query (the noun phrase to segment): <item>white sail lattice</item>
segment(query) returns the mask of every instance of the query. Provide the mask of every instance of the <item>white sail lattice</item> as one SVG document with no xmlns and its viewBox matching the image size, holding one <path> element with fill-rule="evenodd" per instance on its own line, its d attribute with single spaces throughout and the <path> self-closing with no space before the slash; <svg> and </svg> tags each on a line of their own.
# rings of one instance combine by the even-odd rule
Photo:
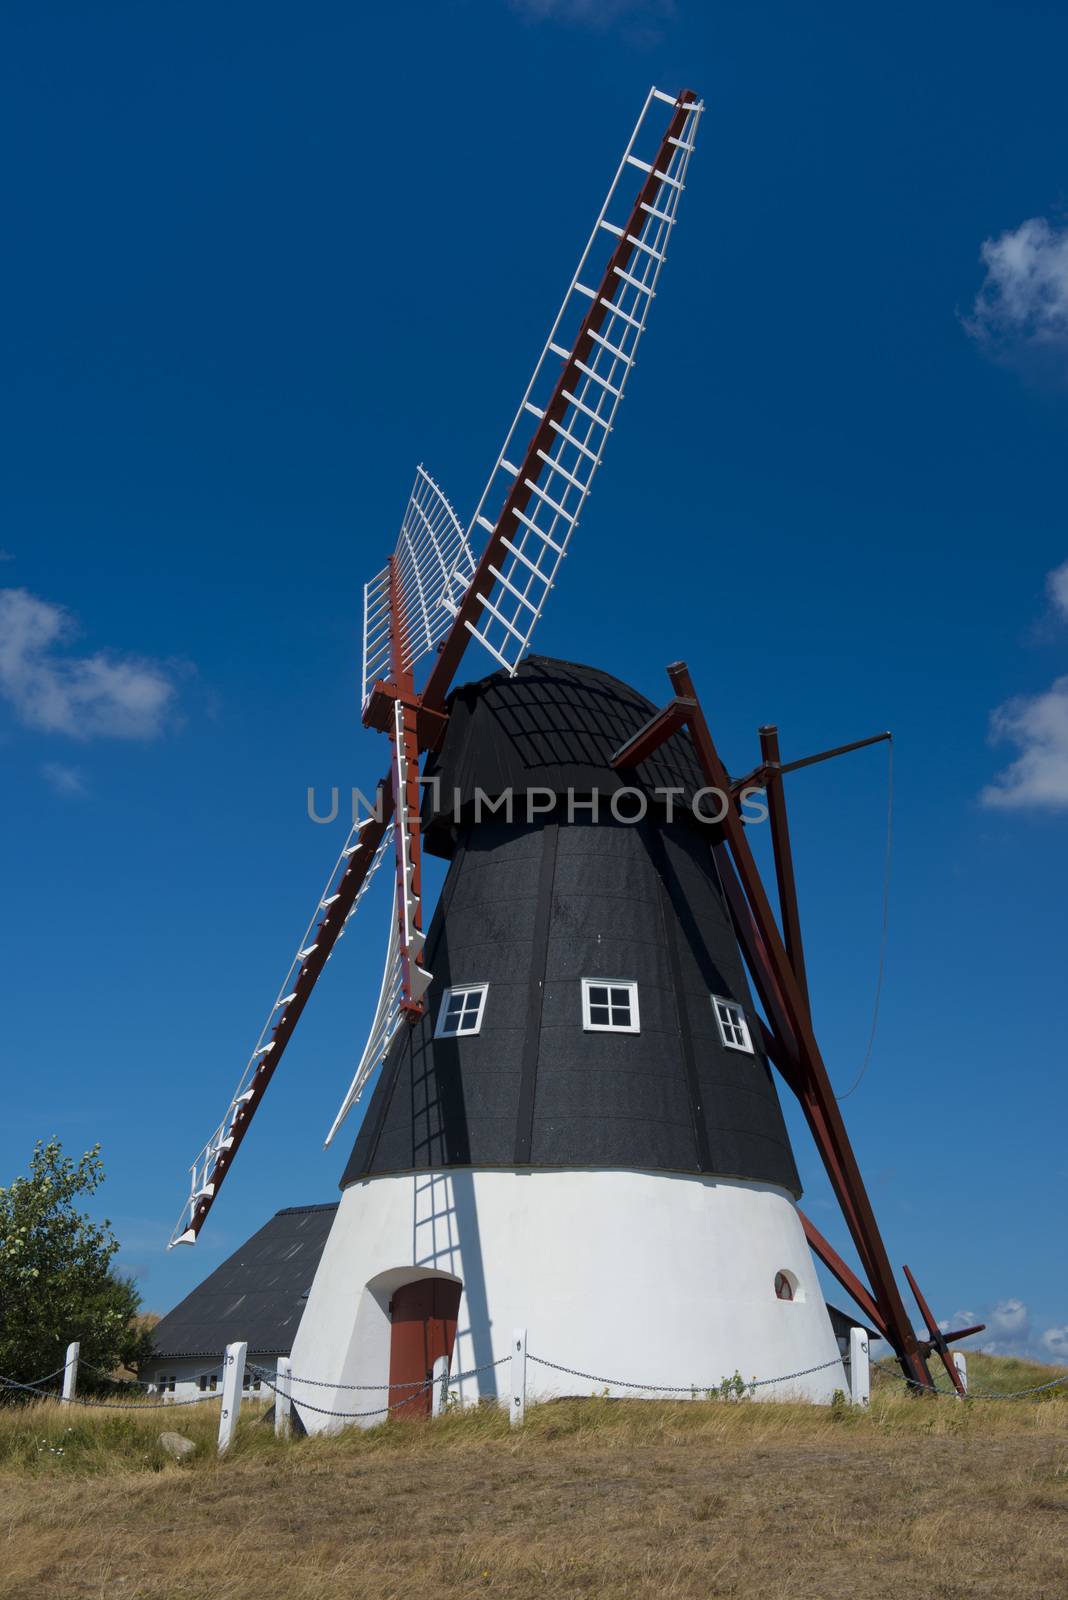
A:
<svg viewBox="0 0 1068 1600">
<path fill-rule="evenodd" d="M 368 1081 L 385 1056 L 401 1022 L 401 1001 L 403 982 L 399 935 L 400 925 L 398 915 L 390 916 L 390 930 L 380 992 L 369 1035 L 355 1075 L 334 1119 L 323 1145 L 329 1146 L 350 1110 L 359 1100 Z"/>
<path fill-rule="evenodd" d="M 661 143 L 649 113 L 659 101 L 676 107 L 675 97 L 651 89 L 468 531 L 473 544 L 496 532 L 494 513 L 511 492 L 527 450 L 531 418 L 540 424 L 591 300 L 599 303 L 605 314 L 586 359 L 575 362 L 575 381 L 564 392 L 564 415 L 550 422 L 553 438 L 524 481 L 530 495 L 525 510 L 515 510 L 513 527 L 502 529 L 506 554 L 490 571 L 492 580 L 481 593 L 482 614 L 466 626 L 497 662 L 513 674 L 526 651 L 581 512 L 632 369 L 674 223 L 703 103 L 690 104 L 679 135 L 670 140 L 671 155 L 665 165 L 654 169 L 652 162 Z M 626 232 L 634 201 L 623 196 L 629 168 L 656 180 L 651 199 L 642 203 L 638 232 Z M 463 562 L 456 561 L 441 602 L 455 611 L 470 583 Z M 603 296 L 587 282 L 600 283 L 622 238 L 633 247 L 626 268 L 615 267 L 613 286 Z"/>
<path fill-rule="evenodd" d="M 449 582 L 461 582 L 465 590 L 475 571 L 475 562 L 456 513 L 437 484 L 419 464 L 393 557 L 401 606 L 399 620 L 402 664 L 407 670 L 432 651 L 451 624 L 451 613 L 442 603 Z M 365 706 L 375 680 L 389 676 L 391 665 L 390 618 L 390 570 L 387 564 L 365 587 L 362 683 L 362 702 Z"/>
<path fill-rule="evenodd" d="M 223 1118 L 192 1164 L 190 1191 L 167 1247 L 186 1242 L 198 1201 L 213 1192 L 211 1177 L 218 1157 L 232 1142 L 234 1121 L 240 1108 L 253 1094 L 252 1084 L 262 1058 L 276 1046 L 269 1039 L 279 1016 L 294 997 L 293 985 L 305 961 L 315 947 L 314 934 L 323 912 L 337 896 L 337 885 L 350 859 L 358 847 L 360 831 L 369 823 L 366 818 L 353 825 L 287 972 Z M 392 840 L 393 826 L 391 822 L 382 838 L 338 936 L 339 941 L 361 902 Z"/>
</svg>

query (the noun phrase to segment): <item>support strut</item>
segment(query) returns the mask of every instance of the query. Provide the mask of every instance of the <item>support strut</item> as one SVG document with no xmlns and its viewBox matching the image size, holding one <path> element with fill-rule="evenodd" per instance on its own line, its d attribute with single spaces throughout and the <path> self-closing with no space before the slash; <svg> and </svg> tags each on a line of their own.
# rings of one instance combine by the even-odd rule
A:
<svg viewBox="0 0 1068 1600">
<path fill-rule="evenodd" d="M 776 732 L 770 727 L 762 731 L 763 762 L 758 781 L 770 780 L 769 808 L 784 929 L 781 934 L 736 806 L 727 804 L 721 824 L 723 839 L 715 848 L 725 892 L 745 959 L 774 1031 L 775 1061 L 803 1110 L 871 1286 L 870 1294 L 854 1279 L 863 1296 L 857 1301 L 892 1346 L 905 1375 L 917 1388 L 934 1389 L 922 1348 L 911 1326 L 815 1035 L 810 1013 Z M 706 784 L 728 798 L 734 789 L 719 756 L 686 665 L 680 661 L 667 668 L 675 695 L 672 715 L 659 714 L 615 754 L 612 764 L 616 769 L 633 765 L 636 749 L 646 756 L 685 719 Z M 819 1235 L 829 1266 L 843 1282 L 854 1276 Z"/>
</svg>

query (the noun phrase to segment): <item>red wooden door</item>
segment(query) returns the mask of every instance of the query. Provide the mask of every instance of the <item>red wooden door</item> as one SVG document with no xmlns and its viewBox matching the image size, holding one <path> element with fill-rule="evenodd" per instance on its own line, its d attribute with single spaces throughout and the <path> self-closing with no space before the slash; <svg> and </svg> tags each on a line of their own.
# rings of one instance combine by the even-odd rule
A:
<svg viewBox="0 0 1068 1600">
<path fill-rule="evenodd" d="M 412 1388 L 410 1400 L 403 1389 L 392 1389 L 389 1400 L 395 1407 L 394 1415 L 429 1415 L 431 1408 L 430 1381 L 436 1359 L 443 1355 L 451 1360 L 462 1285 L 445 1279 L 427 1278 L 405 1285 L 395 1291 L 391 1301 L 392 1324 L 389 1381 L 391 1385 L 427 1383 L 426 1389 Z"/>
</svg>

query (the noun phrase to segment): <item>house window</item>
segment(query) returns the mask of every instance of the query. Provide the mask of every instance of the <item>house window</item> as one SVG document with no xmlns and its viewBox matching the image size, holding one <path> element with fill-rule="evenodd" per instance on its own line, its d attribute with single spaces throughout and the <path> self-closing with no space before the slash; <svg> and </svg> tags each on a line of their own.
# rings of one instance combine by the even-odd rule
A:
<svg viewBox="0 0 1068 1600">
<path fill-rule="evenodd" d="M 160 1376 L 157 1380 L 157 1388 L 160 1393 L 174 1393 L 176 1385 L 176 1376 Z"/>
<path fill-rule="evenodd" d="M 796 1281 L 791 1273 L 781 1270 L 776 1273 L 774 1283 L 775 1293 L 778 1300 L 790 1301 L 794 1300 Z"/>
<path fill-rule="evenodd" d="M 445 991 L 438 1017 L 436 1037 L 443 1038 L 474 1035 L 480 1032 L 488 989 L 488 984 L 476 984 L 451 988 Z"/>
<path fill-rule="evenodd" d="M 713 995 L 712 1000 L 721 1039 L 724 1046 L 750 1054 L 754 1053 L 747 1021 L 742 1007 L 729 1000 Z"/>
<path fill-rule="evenodd" d="M 201 1374 L 199 1378 L 199 1388 L 201 1392 L 216 1392 L 219 1378 L 216 1373 L 211 1374 Z"/>
<path fill-rule="evenodd" d="M 639 1029 L 638 987 L 636 982 L 625 980 L 604 981 L 584 978 L 582 982 L 582 1006 L 583 1026 L 586 1031 L 608 1031 L 638 1033 Z"/>
<path fill-rule="evenodd" d="M 248 1392 L 259 1392 L 261 1389 L 261 1379 L 257 1376 L 253 1376 L 247 1369 L 243 1376 L 243 1391 Z"/>
</svg>

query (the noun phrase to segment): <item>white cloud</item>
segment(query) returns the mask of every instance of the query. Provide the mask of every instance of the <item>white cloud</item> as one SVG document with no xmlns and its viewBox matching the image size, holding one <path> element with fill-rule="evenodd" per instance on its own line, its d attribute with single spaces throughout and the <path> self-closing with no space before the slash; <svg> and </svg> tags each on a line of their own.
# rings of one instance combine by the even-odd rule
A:
<svg viewBox="0 0 1068 1600">
<path fill-rule="evenodd" d="M 978 1347 L 988 1354 L 1010 1356 L 1022 1356 L 1027 1355 L 1031 1330 L 1030 1314 L 1027 1305 L 1017 1298 L 1008 1298 L 996 1304 L 977 1319 L 986 1323 L 986 1331 L 977 1337 Z"/>
<path fill-rule="evenodd" d="M 951 1317 L 938 1320 L 938 1327 L 944 1333 L 970 1326 L 976 1325 L 983 1320 L 970 1310 L 955 1310 Z"/>
<path fill-rule="evenodd" d="M 1068 619 L 1068 559 L 1063 564 L 1049 573 L 1046 581 L 1047 591 L 1054 609 L 1060 613 L 1063 618 Z"/>
<path fill-rule="evenodd" d="M 1006 353 L 1049 348 L 1068 350 L 1068 228 L 1054 229 L 1044 217 L 1027 219 L 1017 227 L 983 243 L 980 255 L 988 271 L 965 327 L 973 337 Z"/>
<path fill-rule="evenodd" d="M 985 807 L 1004 810 L 1029 808 L 1051 810 L 1068 810 L 1068 675 L 1056 680 L 1049 690 L 1037 695 L 1016 697 L 995 710 L 991 717 L 990 732 L 992 742 L 1010 742 L 1020 748 L 1021 754 L 983 789 L 980 798 Z"/>
<path fill-rule="evenodd" d="M 1068 809 L 1068 676 L 1057 679 L 1047 691 L 1031 696 L 1017 696 L 995 709 L 990 718 L 991 743 L 1009 742 L 1017 746 L 1022 753 L 980 793 L 981 804 L 995 810 L 1031 809 L 1058 810 Z M 1046 574 L 1046 589 L 1053 611 L 1068 621 L 1068 560 Z"/>
<path fill-rule="evenodd" d="M 1040 1343 L 1044 1351 L 1059 1361 L 1068 1361 L 1068 1325 L 1045 1329 L 1040 1338 Z"/>
<path fill-rule="evenodd" d="M 58 762 L 47 762 L 42 764 L 41 771 L 47 782 L 58 794 L 66 796 L 83 796 L 87 791 L 83 776 L 79 769 Z"/>
<path fill-rule="evenodd" d="M 1018 1355 L 1023 1354 L 1031 1332 L 1030 1314 L 1027 1305 L 1017 1298 L 1009 1297 L 978 1313 L 970 1309 L 957 1309 L 949 1319 L 939 1322 L 939 1327 L 945 1332 L 981 1324 L 985 1325 L 983 1332 L 970 1338 L 961 1345 L 961 1349 L 977 1348 L 991 1354 Z"/>
<path fill-rule="evenodd" d="M 987 1331 L 992 1338 L 997 1339 L 1011 1338 L 1022 1339 L 1026 1338 L 1030 1330 L 1030 1315 L 1027 1305 L 1017 1298 L 1008 1298 L 997 1303 L 986 1315 Z"/>
<path fill-rule="evenodd" d="M 76 631 L 73 619 L 63 607 L 41 599 L 22 589 L 0 590 L 0 695 L 8 701 L 23 724 L 42 731 L 60 733 L 83 740 L 95 737 L 150 738 L 160 733 L 175 696 L 175 688 L 162 664 L 142 658 L 103 652 L 82 656 L 62 654 L 61 649 Z"/>
</svg>

